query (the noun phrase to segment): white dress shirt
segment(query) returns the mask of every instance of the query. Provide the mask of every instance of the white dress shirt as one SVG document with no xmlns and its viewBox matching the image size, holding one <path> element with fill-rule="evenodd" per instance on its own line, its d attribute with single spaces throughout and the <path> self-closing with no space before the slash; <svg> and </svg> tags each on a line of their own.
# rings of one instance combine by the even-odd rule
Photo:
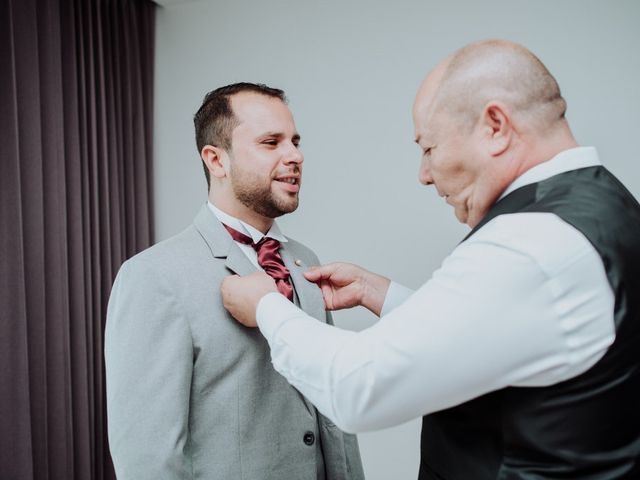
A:
<svg viewBox="0 0 640 480">
<path fill-rule="evenodd" d="M 280 241 L 282 243 L 286 243 L 288 240 L 281 232 L 276 222 L 274 221 L 269 231 L 265 234 L 249 224 L 238 219 L 221 210 L 210 202 L 208 202 L 208 206 L 221 223 L 225 224 L 234 229 L 252 238 L 253 242 L 257 244 L 264 236 Z M 252 246 L 236 241 L 236 243 L 251 261 L 258 269 L 263 270 L 258 264 L 257 253 Z"/>
<path fill-rule="evenodd" d="M 355 432 L 384 428 L 439 410 L 454 406 L 486 393 L 509 386 L 546 386 L 571 378 L 587 370 L 602 357 L 615 338 L 613 314 L 614 298 L 600 256 L 583 234 L 551 213 L 516 213 L 495 217 L 467 240 L 456 247 L 430 279 L 415 292 L 392 282 L 387 293 L 380 322 L 361 332 L 346 331 L 314 321 L 279 294 L 271 293 L 262 298 L 257 308 L 257 322 L 271 348 L 274 367 L 344 431 Z M 575 148 L 564 152 L 524 173 L 503 193 L 566 171 L 600 164 L 595 148 Z"/>
</svg>

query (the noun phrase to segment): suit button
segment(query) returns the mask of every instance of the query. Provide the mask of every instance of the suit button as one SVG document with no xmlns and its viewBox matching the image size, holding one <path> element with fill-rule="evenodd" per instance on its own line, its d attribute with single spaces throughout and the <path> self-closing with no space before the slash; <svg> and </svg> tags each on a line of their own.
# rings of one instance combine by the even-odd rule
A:
<svg viewBox="0 0 640 480">
<path fill-rule="evenodd" d="M 315 440 L 315 436 L 313 432 L 308 431 L 308 432 L 305 433 L 303 437 L 303 440 L 305 444 L 310 446 L 314 444 Z"/>
</svg>

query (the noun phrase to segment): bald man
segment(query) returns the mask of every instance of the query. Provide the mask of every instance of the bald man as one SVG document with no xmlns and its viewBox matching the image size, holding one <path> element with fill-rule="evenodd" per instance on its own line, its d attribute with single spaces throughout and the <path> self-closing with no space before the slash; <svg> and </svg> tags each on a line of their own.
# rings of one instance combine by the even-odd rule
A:
<svg viewBox="0 0 640 480">
<path fill-rule="evenodd" d="M 595 148 L 578 146 L 565 117 L 566 104 L 552 75 L 531 52 L 519 45 L 503 41 L 484 41 L 460 49 L 437 66 L 420 86 L 413 108 L 416 141 L 422 150 L 420 182 L 434 187 L 471 231 L 423 286 L 414 292 L 352 264 L 331 264 L 311 270 L 305 276 L 321 286 L 328 310 L 363 305 L 382 318 L 375 326 L 356 334 L 315 322 L 276 292 L 272 280 L 263 275 L 229 278 L 222 287 L 225 306 L 245 326 L 258 326 L 271 347 L 274 367 L 340 427 L 351 432 L 380 429 L 424 415 L 419 479 L 475 480 L 496 479 L 640 479 L 640 205 L 618 180 L 602 166 Z"/>
</svg>

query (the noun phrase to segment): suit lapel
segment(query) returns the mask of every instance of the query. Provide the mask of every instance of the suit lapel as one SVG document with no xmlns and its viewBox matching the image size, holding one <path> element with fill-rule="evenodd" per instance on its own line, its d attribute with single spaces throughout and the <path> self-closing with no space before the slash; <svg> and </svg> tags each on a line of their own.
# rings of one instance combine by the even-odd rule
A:
<svg viewBox="0 0 640 480">
<path fill-rule="evenodd" d="M 303 272 L 309 268 L 309 265 L 302 261 L 301 258 L 296 256 L 295 249 L 288 243 L 282 243 L 280 251 L 284 264 L 289 270 L 291 280 L 300 303 L 300 308 L 308 314 L 323 323 L 326 323 L 326 315 L 324 306 L 324 302 L 321 291 L 317 285 L 309 281 L 303 276 Z M 315 407 L 305 396 L 298 392 L 308 411 L 311 416 L 319 415 Z M 299 261 L 300 265 L 295 264 L 297 259 Z"/>
<path fill-rule="evenodd" d="M 226 258 L 225 265 L 234 273 L 240 275 L 246 275 L 256 271 L 257 269 L 237 244 L 233 240 L 229 234 L 208 206 L 205 203 L 194 219 L 194 225 L 207 244 L 214 258 Z"/>
<path fill-rule="evenodd" d="M 306 280 L 303 274 L 310 266 L 295 256 L 295 251 L 289 247 L 288 243 L 283 243 L 280 252 L 284 262 L 285 266 L 289 269 L 291 280 L 297 293 L 300 304 L 300 308 L 310 315 L 322 322 L 326 322 L 326 315 L 324 305 L 324 301 L 319 287 L 315 284 Z M 296 264 L 295 260 L 299 260 L 300 265 Z"/>
<path fill-rule="evenodd" d="M 257 271 L 257 267 L 251 262 L 247 256 L 235 242 L 232 242 L 226 259 L 225 266 L 237 275 L 243 276 Z"/>
</svg>

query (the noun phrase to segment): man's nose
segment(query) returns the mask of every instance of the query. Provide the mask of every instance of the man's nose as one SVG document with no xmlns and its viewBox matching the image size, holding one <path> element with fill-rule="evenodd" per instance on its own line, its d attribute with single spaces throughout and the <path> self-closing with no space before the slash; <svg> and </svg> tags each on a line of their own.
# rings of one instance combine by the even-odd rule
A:
<svg viewBox="0 0 640 480">
<path fill-rule="evenodd" d="M 419 170 L 418 178 L 420 183 L 427 186 L 433 184 L 433 179 L 430 172 L 429 168 L 425 165 L 421 165 L 420 169 Z"/>
<path fill-rule="evenodd" d="M 304 161 L 304 157 L 302 153 L 297 146 L 292 143 L 288 147 L 283 160 L 285 164 L 300 164 Z"/>
</svg>

